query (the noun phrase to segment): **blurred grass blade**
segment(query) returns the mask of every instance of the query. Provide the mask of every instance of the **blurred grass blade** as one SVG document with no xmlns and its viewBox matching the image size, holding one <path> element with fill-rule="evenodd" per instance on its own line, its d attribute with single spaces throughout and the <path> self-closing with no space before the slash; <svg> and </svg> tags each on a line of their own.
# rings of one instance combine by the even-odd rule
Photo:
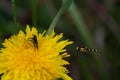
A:
<svg viewBox="0 0 120 80">
<path fill-rule="evenodd" d="M 31 1 L 32 7 L 32 24 L 33 26 L 37 27 L 37 1 L 39 0 L 33 0 Z"/>
<path fill-rule="evenodd" d="M 62 6 L 55 17 L 50 26 L 47 32 L 46 33 L 46 34 L 50 34 L 54 29 L 57 23 L 57 22 L 65 11 L 68 9 L 72 2 L 72 0 L 62 0 Z"/>
<path fill-rule="evenodd" d="M 62 5 L 61 10 L 62 8 L 63 12 L 68 9 L 72 2 L 72 0 L 62 0 Z"/>
<path fill-rule="evenodd" d="M 76 25 L 77 30 L 78 28 L 79 33 L 85 41 L 84 42 L 90 47 L 95 47 L 92 38 L 91 40 L 92 37 L 88 32 L 86 28 L 86 26 L 83 19 L 82 18 L 76 7 L 74 3 L 73 3 L 70 8 L 69 10 L 71 14 L 71 16 L 73 20 Z M 97 68 L 98 69 L 101 76 L 102 80 L 109 80 L 108 74 L 105 69 L 103 64 L 99 58 L 98 59 L 98 55 L 97 57 L 94 53 L 92 57 L 93 58 L 96 64 Z M 84 64 L 87 63 L 83 60 L 82 62 L 85 62 L 81 64 L 84 66 L 82 68 L 84 68 L 84 70 L 85 70 L 84 73 L 85 74 L 87 74 L 85 78 L 87 79 L 85 80 L 93 80 L 91 75 L 89 71 L 89 70 L 86 69 L 84 67 L 85 67 Z M 86 78 L 87 77 L 89 78 Z"/>
<path fill-rule="evenodd" d="M 74 22 L 79 33 L 85 41 L 84 42 L 90 47 L 94 47 L 94 45 L 91 38 L 90 33 L 89 35 L 87 28 L 86 30 L 86 26 L 81 16 L 76 7 L 74 3 L 73 3 L 69 9 L 69 11 L 73 20 L 73 22 Z"/>
<path fill-rule="evenodd" d="M 13 17 L 16 30 L 18 30 L 17 19 L 16 13 L 16 9 L 15 0 L 11 0 L 12 7 L 13 13 Z"/>
</svg>

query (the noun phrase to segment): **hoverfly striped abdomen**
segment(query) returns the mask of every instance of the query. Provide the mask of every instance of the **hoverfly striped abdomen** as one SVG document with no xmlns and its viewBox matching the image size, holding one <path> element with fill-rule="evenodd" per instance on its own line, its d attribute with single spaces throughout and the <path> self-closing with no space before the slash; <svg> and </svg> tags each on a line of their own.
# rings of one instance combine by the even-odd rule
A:
<svg viewBox="0 0 120 80">
<path fill-rule="evenodd" d="M 77 49 L 76 47 L 77 51 L 84 52 L 93 52 L 97 53 L 101 52 L 97 49 L 90 48 L 86 47 L 77 47 Z"/>
</svg>

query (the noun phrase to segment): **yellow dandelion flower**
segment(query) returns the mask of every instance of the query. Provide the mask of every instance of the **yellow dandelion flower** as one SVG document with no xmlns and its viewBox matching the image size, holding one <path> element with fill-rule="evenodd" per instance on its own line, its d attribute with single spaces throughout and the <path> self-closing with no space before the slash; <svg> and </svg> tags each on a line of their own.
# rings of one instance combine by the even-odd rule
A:
<svg viewBox="0 0 120 80">
<path fill-rule="evenodd" d="M 8 39 L 7 38 L 3 44 L 4 47 L 0 50 L 0 74 L 4 74 L 1 76 L 1 80 L 55 80 L 58 78 L 63 78 L 63 80 L 72 80 L 67 74 L 69 71 L 63 66 L 68 64 L 70 63 L 66 61 L 62 58 L 69 57 L 69 56 L 65 51 L 67 50 L 63 48 L 68 45 L 73 43 L 72 41 L 64 40 L 60 40 L 63 36 L 63 34 L 57 35 L 55 35 L 54 30 L 51 34 L 44 36 L 43 36 L 45 32 L 41 33 L 43 34 L 38 34 L 38 32 L 34 26 L 31 30 L 27 24 L 26 33 L 20 30 L 19 34 L 15 35 Z"/>
</svg>

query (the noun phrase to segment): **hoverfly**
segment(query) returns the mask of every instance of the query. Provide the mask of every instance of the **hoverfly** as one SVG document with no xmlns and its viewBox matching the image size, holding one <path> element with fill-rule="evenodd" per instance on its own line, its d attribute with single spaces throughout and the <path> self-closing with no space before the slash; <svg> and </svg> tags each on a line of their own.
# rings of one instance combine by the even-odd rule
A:
<svg viewBox="0 0 120 80">
<path fill-rule="evenodd" d="M 98 53 L 101 52 L 97 49 L 90 48 L 86 47 L 76 47 L 77 51 L 84 52 L 93 52 Z"/>
<path fill-rule="evenodd" d="M 37 37 L 35 34 L 32 39 L 31 37 L 31 40 L 36 48 L 38 48 L 38 44 Z"/>
</svg>

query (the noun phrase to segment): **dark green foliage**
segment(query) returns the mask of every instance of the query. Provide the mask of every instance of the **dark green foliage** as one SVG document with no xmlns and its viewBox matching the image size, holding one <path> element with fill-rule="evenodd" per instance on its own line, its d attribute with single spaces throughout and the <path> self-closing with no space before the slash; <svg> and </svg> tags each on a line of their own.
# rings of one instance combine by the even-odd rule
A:
<svg viewBox="0 0 120 80">
<path fill-rule="evenodd" d="M 89 0 L 74 0 L 75 4 L 76 9 L 77 7 L 78 17 L 82 20 L 77 22 L 78 19 L 75 18 L 71 12 L 73 11 L 74 13 L 73 9 L 69 10 L 66 11 L 60 19 L 57 24 L 55 28 L 55 32 L 60 33 L 64 33 L 64 39 L 69 39 L 75 42 L 71 47 L 67 47 L 68 51 L 71 55 L 70 60 L 69 58 L 70 63 L 71 63 L 69 67 L 68 67 L 70 71 L 70 75 L 73 79 L 74 80 L 120 80 L 120 51 L 120 36 L 119 38 L 120 32 L 120 1 L 118 0 Z M 34 11 L 32 7 L 32 0 L 23 0 L 25 1 L 20 0 L 16 0 L 16 9 L 18 25 L 18 30 L 17 30 L 14 24 L 12 8 L 11 7 L 11 1 L 7 0 L 1 0 L 0 3 L 0 45 L 2 48 L 2 42 L 3 44 L 4 40 L 15 34 L 21 29 L 25 30 L 25 26 L 27 25 L 34 26 L 33 21 L 33 15 L 32 11 Z M 61 7 L 62 3 L 61 1 L 53 0 L 47 2 L 47 0 L 37 0 L 36 7 L 36 18 L 37 19 L 35 24 L 40 33 L 41 32 L 48 29 L 59 8 Z M 78 45 L 82 46 L 86 46 L 95 49 L 100 49 L 101 53 L 97 54 L 98 53 L 91 53 L 87 54 L 84 52 L 80 52 L 75 49 Z M 90 42 L 89 38 L 90 38 L 93 43 L 87 44 Z M 89 35 L 83 35 L 87 33 L 91 34 Z M 63 80 L 61 78 L 57 80 Z M 79 23 L 81 23 L 80 25 L 79 27 Z M 80 26 L 83 25 L 82 27 Z"/>
</svg>

